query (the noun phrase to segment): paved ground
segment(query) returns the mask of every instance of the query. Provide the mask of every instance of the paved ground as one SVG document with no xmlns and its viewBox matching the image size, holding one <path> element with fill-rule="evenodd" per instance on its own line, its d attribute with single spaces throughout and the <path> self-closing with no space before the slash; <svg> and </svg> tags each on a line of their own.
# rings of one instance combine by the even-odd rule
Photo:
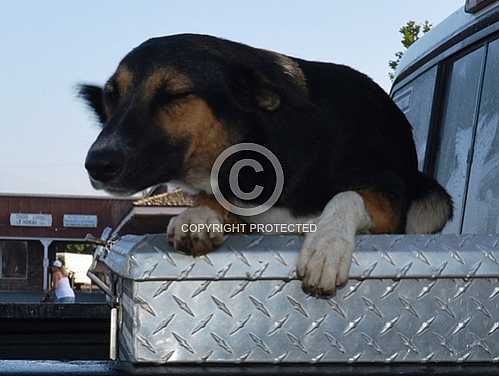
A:
<svg viewBox="0 0 499 376">
<path fill-rule="evenodd" d="M 44 292 L 0 292 L 0 304 L 5 303 L 39 303 L 44 296 Z M 76 291 L 76 303 L 105 303 L 105 296 L 103 293 L 95 292 L 91 293 L 85 292 L 80 292 Z"/>
</svg>

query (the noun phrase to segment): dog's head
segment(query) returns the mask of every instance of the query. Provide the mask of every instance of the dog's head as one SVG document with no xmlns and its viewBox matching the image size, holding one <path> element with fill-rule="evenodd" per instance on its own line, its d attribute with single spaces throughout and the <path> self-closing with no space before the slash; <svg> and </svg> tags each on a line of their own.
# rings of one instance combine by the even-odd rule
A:
<svg viewBox="0 0 499 376">
<path fill-rule="evenodd" d="M 285 113 L 287 108 L 306 105 L 306 85 L 301 70 L 294 61 L 282 55 L 207 36 L 197 35 L 176 35 L 151 39 L 131 51 L 120 63 L 103 88 L 86 84 L 80 87 L 80 94 L 94 111 L 102 125 L 102 130 L 88 152 L 85 164 L 94 187 L 118 194 L 130 194 L 160 183 L 177 180 L 199 189 L 209 191 L 210 170 L 217 156 L 228 146 L 241 142 L 257 142 L 268 146 L 268 129 L 285 122 L 279 115 Z"/>
</svg>

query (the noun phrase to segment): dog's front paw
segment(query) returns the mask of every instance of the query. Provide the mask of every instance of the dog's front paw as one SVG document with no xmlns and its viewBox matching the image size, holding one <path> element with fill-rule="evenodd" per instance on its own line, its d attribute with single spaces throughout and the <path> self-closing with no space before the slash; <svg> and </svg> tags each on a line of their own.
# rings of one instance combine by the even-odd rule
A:
<svg viewBox="0 0 499 376">
<path fill-rule="evenodd" d="M 346 283 L 351 263 L 352 255 L 354 248 L 354 241 L 333 233 L 316 232 L 318 233 L 308 233 L 300 253 L 297 268 L 298 276 L 303 279 L 303 290 L 315 296 L 334 294 L 337 286 Z"/>
<path fill-rule="evenodd" d="M 176 250 L 190 253 L 195 256 L 206 254 L 224 242 L 223 222 L 217 212 L 208 207 L 202 206 L 190 208 L 170 220 L 167 230 L 168 239 L 173 245 Z"/>
</svg>

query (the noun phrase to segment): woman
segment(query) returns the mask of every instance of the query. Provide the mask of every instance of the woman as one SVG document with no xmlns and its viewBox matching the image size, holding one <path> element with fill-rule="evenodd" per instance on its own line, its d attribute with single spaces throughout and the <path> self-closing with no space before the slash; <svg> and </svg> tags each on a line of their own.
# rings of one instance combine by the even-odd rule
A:
<svg viewBox="0 0 499 376">
<path fill-rule="evenodd" d="M 60 260 L 55 260 L 52 264 L 50 269 L 52 277 L 52 286 L 48 291 L 43 301 L 47 300 L 52 292 L 55 292 L 56 303 L 75 303 L 75 295 L 70 285 L 67 271 Z"/>
</svg>

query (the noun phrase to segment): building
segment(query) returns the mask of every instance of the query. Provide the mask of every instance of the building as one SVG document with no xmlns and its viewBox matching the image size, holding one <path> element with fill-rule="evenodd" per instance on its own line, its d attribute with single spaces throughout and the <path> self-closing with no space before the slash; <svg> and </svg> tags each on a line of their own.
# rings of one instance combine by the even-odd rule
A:
<svg viewBox="0 0 499 376">
<path fill-rule="evenodd" d="M 147 197 L 133 201 L 133 206 L 117 225 L 113 229 L 113 236 L 118 235 L 118 236 L 128 234 L 141 235 L 149 233 L 166 233 L 166 229 L 169 222 L 172 217 L 177 215 L 189 207 L 194 206 L 195 202 L 194 196 L 188 194 L 181 190 L 177 189 L 172 191 L 153 190 Z"/>
<path fill-rule="evenodd" d="M 56 258 L 56 254 L 63 253 L 75 248 L 78 252 L 91 252 L 87 245 L 82 243 L 88 233 L 98 238 L 106 227 L 115 228 L 123 217 L 131 209 L 133 200 L 103 197 L 43 195 L 0 194 L 0 291 L 11 291 L 15 290 L 34 291 L 48 289 L 48 264 Z"/>
</svg>

